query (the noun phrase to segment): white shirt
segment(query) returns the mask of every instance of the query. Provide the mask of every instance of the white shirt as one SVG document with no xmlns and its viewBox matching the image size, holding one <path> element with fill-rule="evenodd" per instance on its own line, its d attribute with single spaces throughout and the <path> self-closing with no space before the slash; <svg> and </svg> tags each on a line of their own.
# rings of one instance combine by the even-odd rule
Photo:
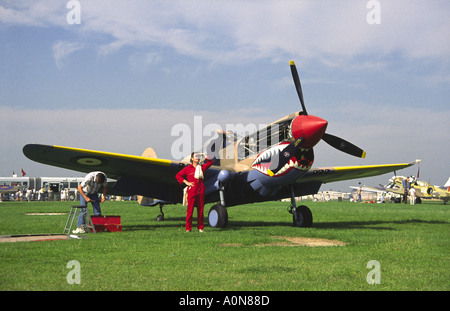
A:
<svg viewBox="0 0 450 311">
<path fill-rule="evenodd" d="M 107 180 L 106 176 L 103 172 L 95 171 L 97 172 L 93 172 L 89 173 L 81 183 L 82 188 L 84 193 L 87 194 L 93 194 L 97 193 L 101 186 L 107 187 Z M 95 178 L 98 173 L 105 175 L 105 183 L 101 184 L 95 181 Z"/>
</svg>

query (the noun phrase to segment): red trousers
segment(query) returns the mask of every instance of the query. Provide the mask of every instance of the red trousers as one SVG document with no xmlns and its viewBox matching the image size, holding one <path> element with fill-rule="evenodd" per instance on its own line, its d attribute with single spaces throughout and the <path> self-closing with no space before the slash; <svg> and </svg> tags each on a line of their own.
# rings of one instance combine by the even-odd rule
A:
<svg viewBox="0 0 450 311">
<path fill-rule="evenodd" d="M 186 231 L 191 231 L 192 227 L 192 222 L 194 206 L 195 207 L 197 208 L 197 228 L 203 230 L 204 228 L 204 217 L 203 213 L 204 209 L 204 197 L 203 193 L 199 193 L 201 194 L 191 195 L 188 194 L 187 199 L 187 205 L 186 226 Z"/>
</svg>

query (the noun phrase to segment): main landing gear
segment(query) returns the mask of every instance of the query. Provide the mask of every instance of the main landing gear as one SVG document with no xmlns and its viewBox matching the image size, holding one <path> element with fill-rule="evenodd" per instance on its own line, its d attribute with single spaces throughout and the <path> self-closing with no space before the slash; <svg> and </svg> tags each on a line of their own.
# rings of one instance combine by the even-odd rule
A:
<svg viewBox="0 0 450 311">
<path fill-rule="evenodd" d="M 295 196 L 293 185 L 291 185 L 291 205 L 289 208 L 289 213 L 293 214 L 293 225 L 296 227 L 312 227 L 313 222 L 313 218 L 311 210 L 307 207 L 308 206 L 302 205 L 297 207 L 296 205 Z"/>
<path fill-rule="evenodd" d="M 293 225 L 296 227 L 312 227 L 313 222 L 313 218 L 311 210 L 307 206 L 303 205 L 297 207 L 296 205 L 294 188 L 295 187 L 291 186 L 291 204 L 288 211 L 293 215 Z M 228 220 L 228 214 L 225 205 L 223 193 L 223 188 L 220 192 L 221 203 L 216 204 L 210 208 L 208 215 L 208 221 L 210 226 L 214 228 L 223 228 L 227 226 Z"/>
<path fill-rule="evenodd" d="M 218 203 L 210 208 L 208 215 L 208 221 L 210 226 L 214 228 L 223 228 L 227 226 L 228 220 L 228 214 L 226 209 L 222 204 Z"/>
<path fill-rule="evenodd" d="M 208 219 L 209 223 L 210 226 L 216 228 L 223 228 L 227 226 L 228 220 L 228 214 L 226 208 L 220 203 L 218 203 L 210 208 L 208 215 Z M 164 221 L 163 205 L 167 202 L 161 201 L 157 201 L 147 205 L 152 206 L 159 205 L 160 211 L 160 213 L 156 218 L 157 221 Z"/>
<path fill-rule="evenodd" d="M 208 215 L 208 221 L 210 226 L 214 228 L 223 228 L 227 226 L 228 220 L 228 214 L 225 205 L 224 192 L 224 188 L 223 186 L 219 192 L 220 196 L 220 203 L 216 204 L 210 208 Z"/>
</svg>

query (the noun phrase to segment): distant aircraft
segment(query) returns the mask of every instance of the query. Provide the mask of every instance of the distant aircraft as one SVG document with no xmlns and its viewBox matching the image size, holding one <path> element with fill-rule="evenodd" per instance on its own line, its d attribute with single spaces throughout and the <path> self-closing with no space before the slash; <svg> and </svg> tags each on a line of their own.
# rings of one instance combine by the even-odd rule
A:
<svg viewBox="0 0 450 311">
<path fill-rule="evenodd" d="M 405 189 L 408 190 L 413 186 L 416 191 L 416 200 L 419 204 L 421 199 L 438 199 L 443 200 L 445 205 L 450 199 L 450 177 L 447 182 L 443 187 L 430 184 L 424 181 L 419 180 L 411 176 L 410 177 L 400 176 L 394 176 L 390 178 L 388 184 L 385 186 L 380 185 L 379 187 L 363 186 L 362 190 L 370 192 L 382 192 L 391 193 L 402 196 L 405 192 Z M 360 187 L 351 186 L 350 188 L 354 189 L 358 189 Z"/>
<path fill-rule="evenodd" d="M 1 185 L 0 188 L 0 201 L 1 203 L 4 198 L 9 199 L 8 194 L 9 193 L 17 193 L 17 192 L 22 190 L 24 188 L 20 186 L 15 186 Z"/>
<path fill-rule="evenodd" d="M 291 198 L 291 204 L 289 211 L 293 216 L 293 225 L 299 227 L 311 227 L 313 222 L 311 210 L 305 206 L 296 206 L 295 197 L 317 193 L 323 183 L 380 175 L 411 166 L 415 162 L 407 163 L 380 165 L 333 167 L 312 167 L 314 159 L 313 147 L 321 140 L 341 151 L 357 157 L 365 158 L 365 151 L 341 138 L 325 133 L 328 122 L 320 118 L 307 114 L 300 82 L 295 64 L 291 60 L 290 67 L 294 82 L 302 107 L 302 111 L 288 115 L 249 135 L 239 138 L 234 135 L 228 135 L 222 138 L 232 141 L 227 145 L 217 144 L 215 152 L 219 154 L 219 160 L 205 172 L 205 203 L 220 202 L 211 207 L 208 215 L 209 225 L 213 227 L 226 227 L 228 220 L 227 208 L 235 205 Z M 138 195 L 149 198 L 158 198 L 162 212 L 162 203 L 182 203 L 183 190 L 175 178 L 176 173 L 189 164 L 189 155 L 182 162 L 156 158 L 153 149 L 147 149 L 142 156 L 136 156 L 58 146 L 30 144 L 24 146 L 23 153 L 31 160 L 50 165 L 83 172 L 100 170 L 117 181 L 108 186 L 108 193 L 127 196 Z"/>
<path fill-rule="evenodd" d="M 2 185 L 1 187 L 0 185 L 0 193 L 3 193 L 16 192 L 22 188 L 24 187 L 20 186 L 6 186 Z"/>
<path fill-rule="evenodd" d="M 405 189 L 410 189 L 410 187 L 414 187 L 416 191 L 416 197 L 423 199 L 438 199 L 443 200 L 445 205 L 449 201 L 450 197 L 450 193 L 449 188 L 447 188 L 431 184 L 414 178 L 415 177 L 393 176 L 389 181 L 389 183 L 386 188 L 390 192 L 400 194 L 404 193 Z"/>
</svg>

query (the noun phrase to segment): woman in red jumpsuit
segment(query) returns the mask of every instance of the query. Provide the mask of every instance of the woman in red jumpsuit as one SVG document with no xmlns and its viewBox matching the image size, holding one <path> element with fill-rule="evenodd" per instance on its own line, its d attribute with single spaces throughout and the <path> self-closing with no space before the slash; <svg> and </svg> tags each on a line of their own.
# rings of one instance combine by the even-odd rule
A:
<svg viewBox="0 0 450 311">
<path fill-rule="evenodd" d="M 180 184 L 184 183 L 188 186 L 187 193 L 187 204 L 186 227 L 186 232 L 190 232 L 192 228 L 192 219 L 194 207 L 197 207 L 197 211 L 198 217 L 197 224 L 199 232 L 203 232 L 204 226 L 204 217 L 203 213 L 204 205 L 204 192 L 205 190 L 203 173 L 214 163 L 207 156 L 205 164 L 200 165 L 199 162 L 203 154 L 191 153 L 191 160 L 192 164 L 185 167 L 175 175 L 177 180 Z"/>
</svg>

